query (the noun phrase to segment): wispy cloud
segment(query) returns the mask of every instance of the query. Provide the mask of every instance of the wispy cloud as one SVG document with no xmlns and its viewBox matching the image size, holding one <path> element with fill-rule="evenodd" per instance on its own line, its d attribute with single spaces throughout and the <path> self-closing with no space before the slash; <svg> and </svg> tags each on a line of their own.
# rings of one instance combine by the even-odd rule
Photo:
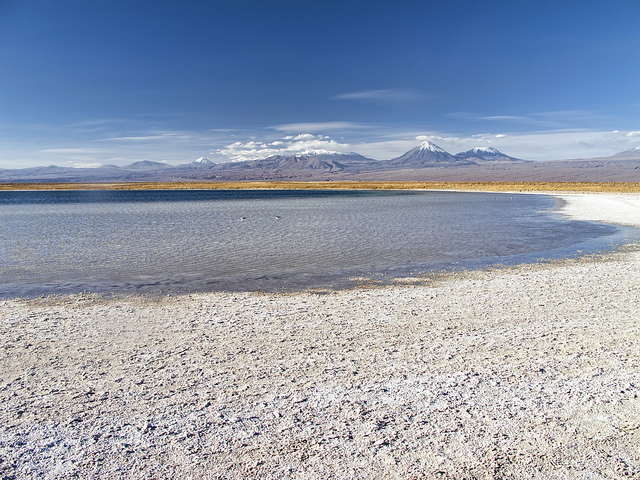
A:
<svg viewBox="0 0 640 480">
<path fill-rule="evenodd" d="M 496 115 L 492 116 L 479 117 L 480 120 L 501 121 L 513 122 L 526 123 L 539 123 L 539 120 L 534 120 L 528 117 L 524 116 L 502 115 Z"/>
<path fill-rule="evenodd" d="M 6 164 L 11 165 L 10 161 L 18 167 L 27 165 L 62 164 L 73 166 L 80 163 L 84 167 L 96 164 L 111 164 L 120 165 L 142 160 L 150 160 L 175 164 L 186 163 L 208 154 L 212 147 L 224 145 L 234 136 L 226 132 L 219 132 L 208 130 L 196 130 L 192 131 L 151 128 L 121 129 L 119 134 L 105 135 L 104 131 L 90 135 L 75 135 L 72 140 L 66 139 L 62 146 L 55 136 L 45 140 L 22 157 L 15 155 Z M 87 121 L 82 124 L 98 124 L 98 121 Z"/>
<path fill-rule="evenodd" d="M 192 140 L 196 138 L 196 137 L 190 134 L 184 133 L 179 133 L 173 132 L 171 133 L 164 133 L 148 135 L 134 136 L 129 136 L 109 137 L 102 139 L 105 141 L 111 141 L 138 142 L 146 142 L 150 141 L 154 142 L 158 141 L 185 140 Z"/>
<path fill-rule="evenodd" d="M 366 90 L 344 93 L 333 96 L 332 99 L 343 100 L 368 101 L 381 102 L 390 102 L 388 103 L 399 102 L 414 101 L 414 100 L 430 98 L 434 97 L 435 95 L 417 90 L 404 88 L 395 88 L 391 89 Z"/>
<path fill-rule="evenodd" d="M 108 137 L 101 140 L 105 141 L 115 141 L 136 142 L 159 141 L 166 140 L 171 137 L 164 135 L 150 135 L 146 136 L 130 136 L 112 137 Z"/>
<path fill-rule="evenodd" d="M 559 110 L 555 111 L 535 112 L 515 115 L 511 114 L 497 115 L 485 115 L 469 112 L 453 112 L 446 115 L 450 118 L 472 122 L 489 122 L 502 123 L 508 126 L 515 124 L 524 125 L 539 128 L 556 129 L 577 128 L 585 126 L 585 122 L 597 120 L 602 121 L 609 117 L 591 111 L 583 110 Z"/>
<path fill-rule="evenodd" d="M 333 131 L 337 130 L 341 131 L 358 130 L 374 128 L 376 127 L 371 124 L 341 121 L 336 121 L 334 122 L 299 123 L 297 123 L 278 125 L 270 127 L 272 129 L 277 131 L 290 133 L 305 132 L 310 132 L 315 133 Z"/>
<path fill-rule="evenodd" d="M 87 119 L 72 123 L 66 125 L 66 127 L 85 127 L 108 126 L 132 123 L 129 119 L 115 118 L 100 118 L 98 119 Z"/>
<path fill-rule="evenodd" d="M 533 117 L 546 118 L 566 119 L 570 120 L 578 118 L 603 118 L 603 116 L 599 115 L 592 111 L 586 110 L 558 110 L 556 111 L 534 112 L 529 115 Z"/>
<path fill-rule="evenodd" d="M 47 149 L 43 149 L 38 151 L 42 153 L 63 154 L 94 154 L 101 153 L 105 151 L 104 149 L 92 148 L 51 148 Z"/>
<path fill-rule="evenodd" d="M 64 161 L 68 166 L 80 168 L 86 168 L 98 166 L 102 166 L 103 163 L 95 160 L 108 154 L 110 150 L 101 148 L 82 147 L 84 148 L 50 148 L 38 150 L 38 153 L 44 154 L 47 159 L 46 164 L 51 160 L 56 161 Z"/>
</svg>

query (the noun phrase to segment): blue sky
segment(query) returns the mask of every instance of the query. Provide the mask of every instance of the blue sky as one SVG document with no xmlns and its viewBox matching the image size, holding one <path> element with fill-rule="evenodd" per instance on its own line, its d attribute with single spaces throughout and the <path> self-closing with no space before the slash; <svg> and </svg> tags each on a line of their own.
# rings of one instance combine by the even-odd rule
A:
<svg viewBox="0 0 640 480">
<path fill-rule="evenodd" d="M 640 146 L 640 0 L 533 1 L 529 0 L 494 1 L 224 0 L 201 1 L 145 0 L 0 0 L 0 169 L 44 165 L 121 165 L 144 159 L 180 164 L 205 156 L 219 162 L 314 149 L 353 151 L 381 160 L 399 155 L 423 140 L 430 140 L 454 154 L 478 146 L 492 146 L 512 156 L 535 160 L 603 156 Z"/>
</svg>

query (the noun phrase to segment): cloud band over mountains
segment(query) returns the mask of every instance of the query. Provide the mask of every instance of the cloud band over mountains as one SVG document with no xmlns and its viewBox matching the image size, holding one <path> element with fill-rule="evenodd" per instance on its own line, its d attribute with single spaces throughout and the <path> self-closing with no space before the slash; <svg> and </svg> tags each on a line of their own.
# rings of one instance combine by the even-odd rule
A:
<svg viewBox="0 0 640 480">
<path fill-rule="evenodd" d="M 350 147 L 348 144 L 342 144 L 334 140 L 327 136 L 308 133 L 291 136 L 285 136 L 280 139 L 267 142 L 253 140 L 246 142 L 235 142 L 214 152 L 225 156 L 234 161 L 243 161 L 264 158 L 273 155 L 289 155 L 302 154 L 306 152 L 313 151 L 348 152 Z"/>
</svg>

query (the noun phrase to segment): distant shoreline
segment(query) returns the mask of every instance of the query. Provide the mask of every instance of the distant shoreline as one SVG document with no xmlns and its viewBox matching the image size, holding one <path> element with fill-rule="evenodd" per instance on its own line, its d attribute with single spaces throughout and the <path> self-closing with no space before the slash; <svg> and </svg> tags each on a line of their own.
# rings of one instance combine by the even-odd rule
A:
<svg viewBox="0 0 640 480">
<path fill-rule="evenodd" d="M 423 182 L 400 181 L 392 182 L 344 181 L 243 181 L 239 182 L 213 181 L 211 182 L 125 182 L 103 183 L 0 183 L 0 191 L 61 191 L 84 190 L 216 190 L 227 189 L 231 190 L 246 189 L 305 189 L 330 190 L 334 189 L 351 190 L 443 190 L 505 192 L 537 192 L 608 193 L 640 193 L 640 182 L 447 182 L 443 181 Z"/>
</svg>

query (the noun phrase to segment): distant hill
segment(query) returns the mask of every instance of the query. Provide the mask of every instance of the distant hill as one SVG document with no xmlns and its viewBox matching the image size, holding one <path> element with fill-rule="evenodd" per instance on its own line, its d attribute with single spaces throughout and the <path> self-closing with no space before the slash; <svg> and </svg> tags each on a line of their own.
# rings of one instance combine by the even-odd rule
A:
<svg viewBox="0 0 640 480">
<path fill-rule="evenodd" d="M 155 171 L 164 169 L 172 167 L 168 164 L 145 160 L 143 161 L 139 161 L 122 167 L 123 170 L 138 170 Z"/>
<path fill-rule="evenodd" d="M 640 147 L 615 154 L 610 157 L 533 162 L 517 159 L 490 147 L 478 147 L 453 155 L 431 142 L 424 142 L 398 157 L 388 160 L 374 160 L 355 153 L 312 151 L 289 155 L 275 155 L 261 159 L 236 162 L 215 163 L 204 156 L 190 163 L 174 166 L 164 163 L 145 160 L 122 166 L 107 165 L 97 168 L 78 168 L 51 166 L 20 169 L 0 169 L 0 182 L 103 182 L 136 181 L 190 181 L 301 180 L 445 181 L 640 181 Z"/>
<path fill-rule="evenodd" d="M 263 159 L 240 162 L 231 162 L 220 164 L 216 167 L 217 170 L 262 169 L 280 171 L 318 170 L 332 172 L 337 172 L 365 166 L 371 166 L 377 162 L 356 153 L 344 153 L 336 152 L 320 151 L 293 155 L 274 155 Z"/>
<path fill-rule="evenodd" d="M 523 162 L 525 161 L 512 157 L 506 155 L 494 148 L 490 147 L 477 147 L 470 150 L 456 154 L 456 157 L 465 159 L 475 163 L 498 162 Z"/>
<path fill-rule="evenodd" d="M 637 147 L 632 149 L 617 153 L 610 158 L 623 159 L 636 159 L 640 157 L 640 147 Z"/>
</svg>

